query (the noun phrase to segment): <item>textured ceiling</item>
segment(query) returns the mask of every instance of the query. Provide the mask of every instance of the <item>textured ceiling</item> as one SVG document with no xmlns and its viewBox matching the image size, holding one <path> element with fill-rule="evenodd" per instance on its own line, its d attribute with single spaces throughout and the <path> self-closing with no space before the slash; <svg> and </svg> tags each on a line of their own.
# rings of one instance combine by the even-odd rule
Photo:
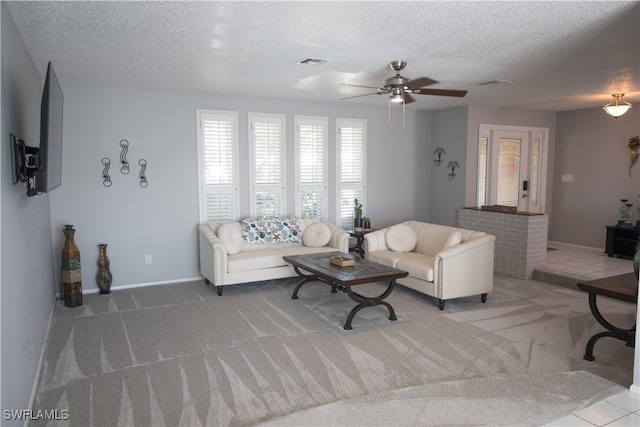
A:
<svg viewBox="0 0 640 427">
<path fill-rule="evenodd" d="M 48 60 L 53 62 L 59 81 L 98 83 L 154 88 L 251 95 L 334 102 L 340 98 L 364 94 L 373 90 L 341 86 L 345 84 L 376 86 L 395 73 L 386 66 L 392 59 L 409 62 L 402 75 L 413 80 L 424 75 L 440 82 L 430 88 L 461 89 L 470 91 L 464 99 L 421 95 L 408 107 L 431 110 L 464 105 L 480 105 L 557 111 L 596 107 L 610 101 L 613 92 L 624 92 L 626 101 L 640 103 L 640 3 L 611 1 L 435 2 L 178 2 L 37 2 L 8 2 L 8 8 L 39 70 L 44 74 Z M 385 106 L 387 97 L 372 95 L 339 102 Z M 323 65 L 296 65 L 299 60 L 309 57 L 328 60 Z M 494 79 L 512 80 L 512 84 L 478 85 Z"/>
</svg>

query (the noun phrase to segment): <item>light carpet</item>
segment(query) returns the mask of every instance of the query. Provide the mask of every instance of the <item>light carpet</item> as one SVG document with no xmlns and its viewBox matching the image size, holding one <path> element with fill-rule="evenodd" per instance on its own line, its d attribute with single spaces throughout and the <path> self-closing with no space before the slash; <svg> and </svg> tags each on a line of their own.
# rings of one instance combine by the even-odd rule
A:
<svg viewBox="0 0 640 427">
<path fill-rule="evenodd" d="M 568 393 L 567 406 L 550 405 L 544 416 L 550 421 L 622 390 L 608 381 L 628 387 L 632 380 L 634 350 L 615 340 L 595 346 L 595 363 L 582 360 L 588 337 L 602 330 L 589 312 L 586 293 L 539 282 L 498 277 L 486 305 L 477 297 L 447 301 L 446 311 L 438 311 L 437 300 L 399 286 L 389 298 L 400 320 L 391 322 L 384 307 L 365 308 L 354 318 L 352 331 L 342 329 L 347 313 L 354 304 L 345 293 L 330 294 L 328 286 L 317 283 L 304 284 L 299 293 L 300 300 L 290 300 L 294 279 L 228 287 L 220 298 L 214 287 L 198 282 L 115 291 L 110 295 L 85 295 L 85 305 L 71 309 L 58 302 L 48 340 L 34 409 L 68 409 L 70 420 L 47 425 L 155 425 L 255 425 L 304 410 L 349 399 L 366 399 L 379 394 L 432 383 L 427 392 L 437 395 L 452 387 L 435 383 L 465 382 L 466 397 L 481 405 L 487 385 L 474 386 L 472 380 L 500 381 L 524 376 L 585 370 L 608 380 L 590 389 L 589 396 Z M 634 305 L 603 299 L 600 309 L 614 324 L 633 324 Z M 449 399 L 440 416 L 450 413 L 456 401 Z M 553 376 L 545 379 L 551 391 L 561 377 Z M 522 396 L 537 395 L 531 387 L 523 387 Z M 457 411 L 465 412 L 470 407 L 468 399 Z M 373 284 L 358 288 L 364 290 L 381 286 Z M 503 389 L 504 397 L 512 394 L 508 387 Z M 46 425 L 44 419 L 30 425 Z M 565 392 L 557 391 L 555 401 Z"/>
</svg>

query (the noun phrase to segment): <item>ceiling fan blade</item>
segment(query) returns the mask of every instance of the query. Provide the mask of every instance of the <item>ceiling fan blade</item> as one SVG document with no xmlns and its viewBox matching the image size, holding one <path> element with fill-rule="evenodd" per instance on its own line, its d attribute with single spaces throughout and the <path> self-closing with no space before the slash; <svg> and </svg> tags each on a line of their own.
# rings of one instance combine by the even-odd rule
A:
<svg viewBox="0 0 640 427">
<path fill-rule="evenodd" d="M 382 94 L 382 92 L 373 92 L 375 93 L 370 93 L 359 95 L 342 98 L 339 98 L 339 100 L 344 100 L 361 97 L 377 94 Z"/>
<path fill-rule="evenodd" d="M 413 89 L 413 90 L 438 83 L 438 82 L 432 79 L 425 77 L 421 77 L 411 81 L 406 85 L 409 89 Z"/>
<path fill-rule="evenodd" d="M 425 95 L 445 96 L 456 97 L 464 97 L 468 92 L 464 90 L 459 90 L 437 89 L 419 89 L 411 91 L 414 93 Z"/>
<path fill-rule="evenodd" d="M 348 84 L 340 83 L 341 86 L 355 87 L 366 88 L 375 89 L 379 89 L 379 87 L 373 86 L 368 86 L 358 85 Z"/>
<path fill-rule="evenodd" d="M 416 101 L 408 92 L 404 92 L 403 94 L 404 98 L 404 103 L 406 104 L 411 103 Z"/>
</svg>

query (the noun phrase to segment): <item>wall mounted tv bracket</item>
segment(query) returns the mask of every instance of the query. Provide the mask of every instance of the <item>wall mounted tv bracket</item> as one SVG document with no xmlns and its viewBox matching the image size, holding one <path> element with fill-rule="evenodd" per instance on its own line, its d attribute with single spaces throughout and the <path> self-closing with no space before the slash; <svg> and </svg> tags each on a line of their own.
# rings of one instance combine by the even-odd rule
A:
<svg viewBox="0 0 640 427">
<path fill-rule="evenodd" d="M 34 173 L 40 169 L 40 148 L 27 146 L 22 139 L 17 139 L 14 135 L 10 134 L 11 157 L 12 159 L 12 181 L 14 186 L 19 182 L 23 182 L 27 183 L 27 196 L 31 197 L 39 194 L 35 189 L 33 183 L 34 177 Z"/>
</svg>

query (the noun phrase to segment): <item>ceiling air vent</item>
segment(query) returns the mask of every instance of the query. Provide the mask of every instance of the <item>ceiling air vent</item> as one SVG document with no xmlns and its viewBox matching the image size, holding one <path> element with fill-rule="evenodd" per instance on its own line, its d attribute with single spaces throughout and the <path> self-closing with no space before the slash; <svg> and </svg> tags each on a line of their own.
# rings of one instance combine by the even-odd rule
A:
<svg viewBox="0 0 640 427">
<path fill-rule="evenodd" d="M 488 81 L 479 83 L 478 85 L 485 86 L 495 85 L 502 84 L 509 84 L 514 82 L 510 80 L 500 79 L 495 79 Z"/>
<path fill-rule="evenodd" d="M 318 59 L 314 58 L 306 58 L 297 62 L 297 64 L 304 65 L 319 65 L 323 64 L 327 62 L 327 60 Z"/>
</svg>

